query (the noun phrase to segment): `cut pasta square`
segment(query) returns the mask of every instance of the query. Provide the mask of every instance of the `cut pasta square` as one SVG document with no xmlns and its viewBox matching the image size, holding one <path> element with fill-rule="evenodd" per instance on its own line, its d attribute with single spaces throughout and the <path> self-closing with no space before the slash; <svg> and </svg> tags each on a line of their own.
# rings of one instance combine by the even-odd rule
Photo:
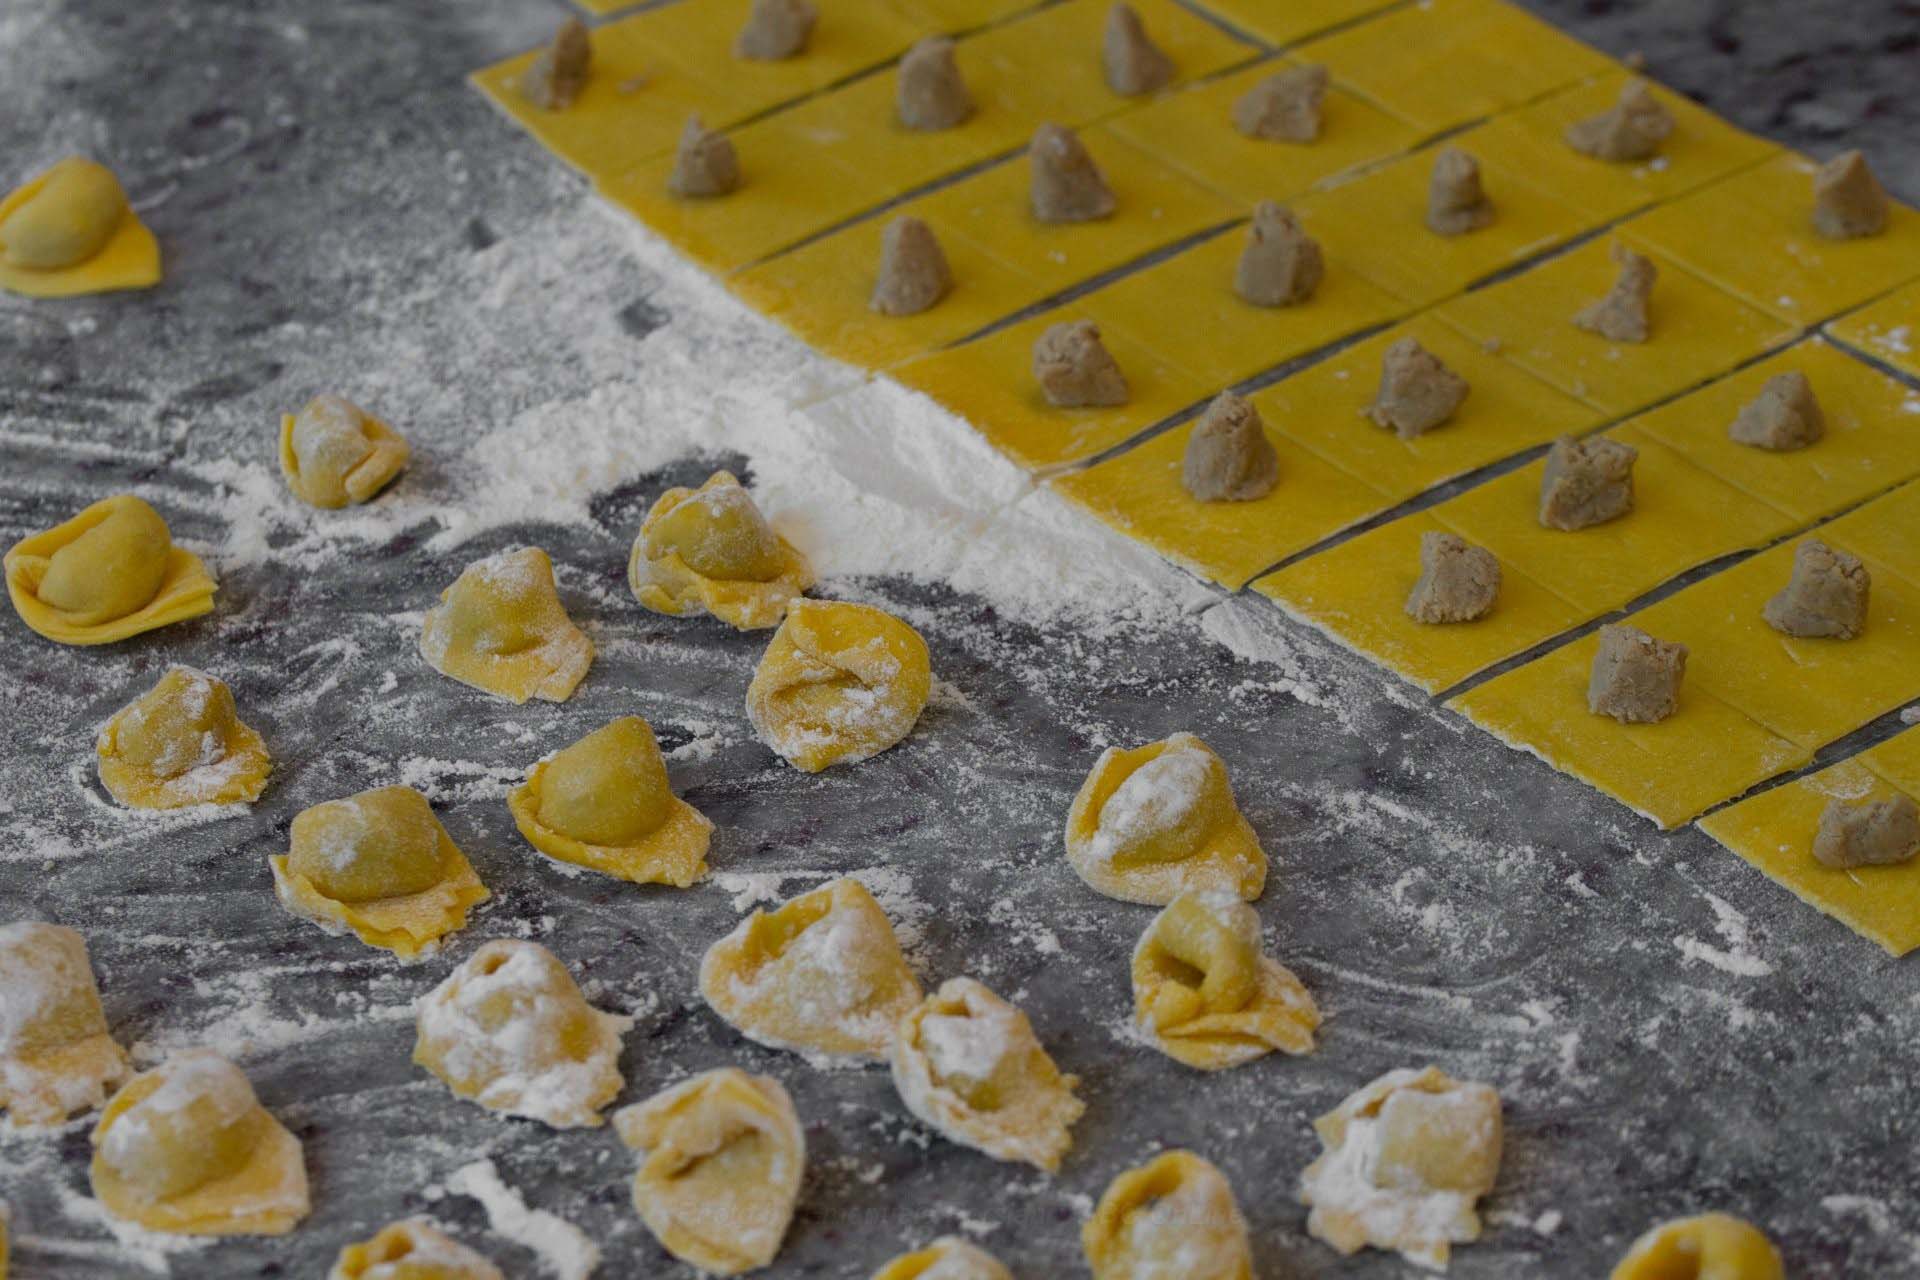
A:
<svg viewBox="0 0 1920 1280">
<path fill-rule="evenodd" d="M 1199 7 L 1217 15 L 1229 23 L 1278 46 L 1284 46 L 1375 14 L 1394 5 L 1398 0 L 1290 0 L 1283 4 L 1268 0 L 1199 0 Z"/>
<path fill-rule="evenodd" d="M 1828 324 L 1825 330 L 1830 336 L 1863 352 L 1872 358 L 1911 375 L 1920 376 L 1920 283 L 1908 285 L 1865 307 Z"/>
</svg>

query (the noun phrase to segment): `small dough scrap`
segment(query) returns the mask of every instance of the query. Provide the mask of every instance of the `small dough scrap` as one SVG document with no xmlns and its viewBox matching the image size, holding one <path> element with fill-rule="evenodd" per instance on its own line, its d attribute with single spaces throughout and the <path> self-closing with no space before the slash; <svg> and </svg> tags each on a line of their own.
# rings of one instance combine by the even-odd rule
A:
<svg viewBox="0 0 1920 1280">
<path fill-rule="evenodd" d="M 95 1196 L 114 1218 L 157 1232 L 198 1236 L 283 1235 L 311 1211 L 301 1142 L 261 1106 L 248 1079 L 238 1068 L 211 1050 L 187 1050 L 134 1077 L 111 1099 L 92 1133 L 91 1185 Z"/>
<path fill-rule="evenodd" d="M 1237 131 L 1250 139 L 1301 144 L 1317 142 L 1323 127 L 1323 103 L 1330 77 L 1325 65 L 1307 64 L 1288 68 L 1263 78 L 1237 100 L 1232 109 L 1232 121 Z"/>
<path fill-rule="evenodd" d="M 1258 500 L 1270 493 L 1279 481 L 1278 455 L 1267 435 L 1260 413 L 1252 403 L 1228 390 L 1211 401 L 1189 438 L 1183 459 L 1182 478 L 1187 492 L 1201 502 L 1233 502 Z"/>
<path fill-rule="evenodd" d="M 1742 408 L 1728 429 L 1728 436 L 1736 442 L 1767 451 L 1791 451 L 1809 447 L 1825 436 L 1825 417 L 1808 378 L 1800 370 L 1789 370 L 1770 377 L 1756 397 Z"/>
<path fill-rule="evenodd" d="M 957 127 L 972 116 L 975 106 L 956 60 L 956 44 L 950 37 L 928 36 L 915 43 L 900 60 L 896 82 L 896 116 L 904 127 L 919 131 L 942 131 Z"/>
<path fill-rule="evenodd" d="M 592 641 L 572 623 L 560 601 L 549 556 L 540 548 L 522 548 L 495 554 L 467 566 L 456 581 L 441 594 L 439 603 L 427 611 L 419 647 L 424 658 L 435 670 L 462 683 L 520 704 L 533 697 L 556 702 L 565 702 L 584 677 L 595 655 Z"/>
<path fill-rule="evenodd" d="M 663 1247 L 678 1258 L 712 1274 L 730 1276 L 769 1265 L 778 1253 L 797 1202 L 806 1160 L 804 1134 L 789 1095 L 777 1080 L 731 1068 L 712 1069 L 615 1114 L 614 1124 L 624 1144 L 642 1154 L 632 1189 L 636 1212 Z"/>
<path fill-rule="evenodd" d="M 1134 749 L 1107 748 L 1077 792 L 1068 816 L 1065 838 L 1068 861 L 1090 888 L 1119 900 L 1162 906 L 1188 890 L 1222 890 L 1255 901 L 1264 889 L 1269 862 L 1253 829 L 1236 805 L 1225 764 L 1201 739 L 1184 731 Z"/>
<path fill-rule="evenodd" d="M 1588 707 L 1593 714 L 1609 716 L 1623 723 L 1656 723 L 1671 717 L 1678 708 L 1680 688 L 1684 677 L 1689 650 L 1685 644 L 1662 641 L 1628 624 L 1608 624 L 1599 629 L 1597 646 L 1592 662 L 1587 695 Z"/>
<path fill-rule="evenodd" d="M 1777 1251 L 1765 1235 L 1749 1223 L 1729 1215 L 1714 1213 L 1663 1222 L 1638 1238 L 1609 1275 L 1614 1280 L 1786 1280 L 1786 1271 Z"/>
<path fill-rule="evenodd" d="M 1421 573 L 1404 606 L 1407 615 L 1424 624 L 1446 624 L 1477 621 L 1491 613 L 1502 585 L 1500 561 L 1489 551 L 1448 532 L 1429 530 L 1422 535 L 1420 547 Z"/>
<path fill-rule="evenodd" d="M 1655 156 L 1677 126 L 1672 113 L 1653 96 L 1645 79 L 1632 78 L 1623 85 L 1615 105 L 1607 111 L 1569 125 L 1564 132 L 1566 143 L 1576 151 L 1600 160 L 1616 163 L 1645 161 Z"/>
<path fill-rule="evenodd" d="M 410 458 L 409 446 L 396 431 L 343 397 L 326 393 L 313 398 L 297 415 L 283 415 L 279 446 L 281 468 L 293 494 L 316 507 L 331 509 L 369 501 L 397 475 Z"/>
<path fill-rule="evenodd" d="M 561 111 L 571 106 L 586 84 L 591 69 L 592 51 L 588 29 L 578 18 L 570 17 L 561 24 L 553 38 L 526 68 L 520 83 L 521 94 L 536 106 L 549 111 Z"/>
<path fill-rule="evenodd" d="M 1911 861 L 1920 853 L 1920 809 L 1910 795 L 1898 794 L 1884 799 L 1855 803 L 1836 797 L 1823 810 L 1812 848 L 1813 856 L 1824 865 L 1838 869 L 1900 864 Z"/>
<path fill-rule="evenodd" d="M 1048 1172 L 1056 1171 L 1072 1143 L 1069 1129 L 1085 1109 L 1074 1093 L 1078 1079 L 1061 1073 L 1038 1040 L 1026 1015 L 973 978 L 951 978 L 901 1019 L 890 1049 L 892 1078 L 902 1100 L 914 1115 L 949 1139 L 1003 1161 L 1028 1163 Z"/>
<path fill-rule="evenodd" d="M 1070 130 L 1054 123 L 1044 123 L 1035 131 L 1028 150 L 1031 177 L 1030 206 L 1033 217 L 1039 222 L 1054 224 L 1102 220 L 1114 214 L 1118 202 L 1099 167 L 1078 137 Z"/>
<path fill-rule="evenodd" d="M 1217 1167 L 1190 1151 L 1171 1150 L 1114 1178 L 1082 1231 L 1082 1247 L 1095 1280 L 1254 1280 L 1248 1228 L 1227 1179 Z"/>
<path fill-rule="evenodd" d="M 1469 395 L 1470 384 L 1411 336 L 1396 340 L 1383 354 L 1381 379 L 1374 400 L 1365 413 L 1377 426 L 1392 430 L 1402 440 L 1410 440 L 1449 422 Z"/>
<path fill-rule="evenodd" d="M 819 14 L 811 0 L 753 0 L 747 21 L 735 39 L 733 53 L 736 58 L 755 61 L 780 61 L 795 57 L 804 52 L 810 40 Z"/>
<path fill-rule="evenodd" d="M 931 692 L 930 660 L 924 639 L 906 623 L 878 609 L 845 602 L 796 599 L 764 655 L 747 690 L 747 714 L 759 738 L 796 768 L 806 772 L 863 761 L 901 742 L 915 726 Z"/>
<path fill-rule="evenodd" d="M 1495 207 L 1484 189 L 1479 162 L 1473 155 L 1455 146 L 1445 146 L 1436 157 L 1430 182 L 1426 226 L 1434 233 L 1445 236 L 1455 236 L 1481 229 L 1492 224 L 1496 216 Z"/>
<path fill-rule="evenodd" d="M 1129 97 L 1152 93 L 1170 84 L 1176 74 L 1173 61 L 1150 37 L 1137 11 L 1129 4 L 1122 2 L 1111 5 L 1108 13 L 1103 36 L 1103 67 L 1107 85 L 1116 94 Z"/>
<path fill-rule="evenodd" d="M 1256 207 L 1249 229 L 1248 241 L 1237 264 L 1234 286 L 1236 294 L 1249 304 L 1265 307 L 1293 306 L 1311 298 L 1324 277 L 1324 257 L 1321 245 L 1304 231 L 1289 209 L 1273 201 L 1261 201 Z"/>
<path fill-rule="evenodd" d="M 712 615 L 741 631 L 776 627 L 792 604 L 815 580 L 811 564 L 797 548 L 777 534 L 732 472 L 717 471 L 697 490 L 675 487 L 662 494 L 646 515 L 631 552 L 628 569 L 629 585 L 637 601 L 650 610 L 672 616 Z"/>
<path fill-rule="evenodd" d="M 1348 1256 L 1365 1247 L 1394 1250 L 1416 1265 L 1445 1271 L 1453 1244 L 1477 1241 L 1481 1228 L 1475 1202 L 1493 1188 L 1500 1164 L 1503 1138 L 1501 1103 L 1497 1091 L 1487 1084 L 1455 1081 L 1435 1067 L 1393 1070 L 1363 1087 L 1313 1123 L 1325 1150 L 1301 1176 L 1301 1200 L 1311 1207 L 1307 1232 Z"/>
<path fill-rule="evenodd" d="M 148 287 L 160 280 L 159 248 L 153 236 L 134 213 L 118 180 L 106 166 L 72 155 L 32 178 L 0 200 L 0 288 L 28 297 L 64 297 Z"/>
<path fill-rule="evenodd" d="M 1091 320 L 1054 323 L 1046 329 L 1034 343 L 1032 359 L 1033 375 L 1048 403 L 1057 408 L 1112 407 L 1127 404 L 1131 392 L 1126 377 L 1103 342 L 1100 328 Z"/>
<path fill-rule="evenodd" d="M 923 313 L 938 304 L 953 289 L 952 273 L 945 254 L 932 228 L 920 218 L 902 215 L 891 220 L 883 232 L 881 262 L 869 305 L 874 312 L 891 316 L 909 316 Z"/>
<path fill-rule="evenodd" d="M 210 612 L 217 586 L 198 557 L 174 544 L 165 521 L 145 501 L 125 493 L 96 502 L 62 524 L 19 541 L 5 554 L 4 565 L 9 594 L 18 615 L 34 631 L 61 644 L 86 645 L 109 643 Z"/>
<path fill-rule="evenodd" d="M 1606 436 L 1581 439 L 1565 436 L 1558 438 L 1549 450 L 1542 475 L 1537 520 L 1545 528 L 1573 532 L 1604 523 L 1630 513 L 1634 507 L 1633 467 L 1639 455 L 1636 447 Z"/>
<path fill-rule="evenodd" d="M 1813 217 L 1815 229 L 1829 239 L 1851 239 L 1878 235 L 1885 229 L 1889 216 L 1889 201 L 1881 185 L 1869 167 L 1862 152 L 1856 149 L 1844 152 L 1821 166 L 1815 173 L 1813 180 L 1815 205 Z"/>
<path fill-rule="evenodd" d="M 555 1128 L 597 1127 L 604 1122 L 598 1112 L 612 1102 L 625 1085 L 618 1068 L 620 1041 L 633 1019 L 593 1009 L 562 962 L 539 943 L 497 938 L 481 946 L 417 1004 L 414 1062 L 442 1080 L 457 1095 L 493 1112 L 537 1120 Z"/>
<path fill-rule="evenodd" d="M 1604 297 L 1586 305 L 1573 316 L 1573 324 L 1580 329 L 1596 334 L 1612 342 L 1645 343 L 1651 332 L 1650 310 L 1651 296 L 1658 272 L 1652 260 L 1615 242 L 1610 253 L 1619 270 L 1615 283 Z"/>
<path fill-rule="evenodd" d="M 505 1280 L 502 1272 L 486 1258 L 443 1233 L 423 1218 L 401 1220 L 385 1227 L 369 1240 L 344 1247 L 326 1280 Z"/>
<path fill-rule="evenodd" d="M 726 196 L 739 188 L 741 179 L 737 154 L 731 140 L 723 133 L 707 129 L 698 113 L 688 118 L 677 145 L 674 163 L 667 179 L 669 194 L 685 199 L 702 199 Z"/>
<path fill-rule="evenodd" d="M 1013 1274 L 995 1258 L 984 1250 L 957 1236 L 946 1236 L 935 1240 L 929 1246 L 900 1256 L 883 1265 L 871 1280 L 1014 1280 Z"/>
<path fill-rule="evenodd" d="M 750 1039 L 776 1049 L 886 1062 L 895 1026 L 924 996 L 903 955 L 889 919 L 871 893 L 856 879 L 842 878 L 793 899 L 771 912 L 757 910 L 706 952 L 699 975 L 700 992 L 717 1014 Z"/>
<path fill-rule="evenodd" d="M 127 1055 L 110 1035 L 84 938 L 72 929 L 44 922 L 18 921 L 0 927 L 0 1104 L 14 1127 L 62 1124 L 72 1114 L 101 1106 L 112 1088 L 132 1074 Z"/>
<path fill-rule="evenodd" d="M 1766 604 L 1762 612 L 1767 623 L 1776 630 L 1795 637 L 1851 640 L 1860 636 L 1866 628 L 1872 578 L 1866 566 L 1855 556 L 1829 546 L 1817 539 L 1810 539 L 1797 547 L 1788 584 Z"/>
<path fill-rule="evenodd" d="M 288 911 L 335 934 L 351 931 L 365 943 L 409 960 L 431 952 L 443 937 L 464 927 L 470 909 L 491 896 L 420 792 L 406 786 L 389 786 L 312 806 L 294 817 L 288 853 L 269 857 L 277 898 Z"/>
<path fill-rule="evenodd" d="M 97 766 L 103 787 L 121 804 L 138 809 L 168 809 L 201 804 L 227 805 L 252 802 L 260 796 L 271 770 L 271 759 L 261 735 L 240 721 L 232 692 L 223 681 L 188 666 L 171 666 L 153 688 L 115 714 L 102 729 L 96 741 Z"/>
<path fill-rule="evenodd" d="M 508 806 L 523 837 L 545 856 L 635 883 L 663 883 L 679 887 L 691 885 L 704 876 L 713 823 L 671 790 L 664 758 L 649 724 L 639 716 L 620 717 L 535 765 L 526 782 L 508 794 Z"/>
<path fill-rule="evenodd" d="M 1295 1055 L 1312 1052 L 1320 1016 L 1315 1002 L 1295 975 L 1261 951 L 1261 927 L 1257 913 L 1231 893 L 1183 892 L 1153 920 L 1135 948 L 1131 971 L 1136 1025 L 1155 1048 L 1187 1066 L 1210 1071 L 1236 1067 L 1276 1050 Z"/>
</svg>

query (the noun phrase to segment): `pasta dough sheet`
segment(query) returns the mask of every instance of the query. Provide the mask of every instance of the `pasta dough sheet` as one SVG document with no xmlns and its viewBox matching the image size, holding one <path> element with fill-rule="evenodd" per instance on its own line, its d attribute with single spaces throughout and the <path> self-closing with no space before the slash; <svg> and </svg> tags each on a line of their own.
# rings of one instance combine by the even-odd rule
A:
<svg viewBox="0 0 1920 1280">
<path fill-rule="evenodd" d="M 805 50 L 795 57 L 773 61 L 741 59 L 733 55 L 733 43 L 747 21 L 754 0 L 676 0 L 613 23 L 631 26 L 654 49 L 671 51 L 672 59 L 698 80 L 727 94 L 733 103 L 733 119 L 743 119 L 805 96 L 893 59 L 926 33 L 924 26 L 884 0 L 833 0 L 819 5 L 819 17 Z"/>
<path fill-rule="evenodd" d="M 1920 378 L 1920 284 L 1911 284 L 1900 289 L 1872 304 L 1828 324 L 1825 329 L 1829 335 L 1903 372 Z"/>
<path fill-rule="evenodd" d="M 1036 7 L 1041 0 L 890 0 L 894 8 L 926 29 L 948 32 L 960 32 L 1000 21 Z"/>
<path fill-rule="evenodd" d="M 1399 0 L 1290 0 L 1286 3 L 1277 3 L 1273 0 L 1197 0 L 1198 6 L 1220 17 L 1229 23 L 1275 45 L 1285 46 L 1379 12 L 1396 4 Z"/>
<path fill-rule="evenodd" d="M 1864 559 L 1885 565 L 1914 585 L 1920 585 L 1920 484 L 1907 484 L 1833 521 L 1827 529 Z"/>
</svg>

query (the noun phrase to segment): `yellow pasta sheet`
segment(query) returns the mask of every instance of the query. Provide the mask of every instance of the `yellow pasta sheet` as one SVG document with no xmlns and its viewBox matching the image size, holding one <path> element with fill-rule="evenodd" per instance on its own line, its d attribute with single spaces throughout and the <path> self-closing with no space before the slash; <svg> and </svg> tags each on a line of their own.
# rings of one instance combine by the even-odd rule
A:
<svg viewBox="0 0 1920 1280">
<path fill-rule="evenodd" d="M 1397 0 L 1232 0 L 1198 0 L 1199 6 L 1235 26 L 1275 45 L 1284 46 L 1373 15 L 1396 4 Z"/>
<path fill-rule="evenodd" d="M 732 48 L 750 13 L 753 0 L 678 0 L 618 21 L 611 26 L 631 25 L 652 48 L 665 51 L 698 80 L 728 92 L 735 102 L 735 119 L 742 119 L 795 100 L 893 59 L 928 31 L 925 26 L 885 0 L 833 0 L 819 5 L 819 16 L 805 49 L 794 57 L 777 61 L 736 58 Z"/>
<path fill-rule="evenodd" d="M 1907 484 L 1835 520 L 1825 528 L 1863 558 L 1886 566 L 1912 584 L 1920 586 L 1920 484 Z"/>
<path fill-rule="evenodd" d="M 1876 302 L 1830 323 L 1826 328 L 1829 335 L 1905 373 L 1920 377 L 1920 284 L 1912 284 L 1899 289 Z"/>
</svg>

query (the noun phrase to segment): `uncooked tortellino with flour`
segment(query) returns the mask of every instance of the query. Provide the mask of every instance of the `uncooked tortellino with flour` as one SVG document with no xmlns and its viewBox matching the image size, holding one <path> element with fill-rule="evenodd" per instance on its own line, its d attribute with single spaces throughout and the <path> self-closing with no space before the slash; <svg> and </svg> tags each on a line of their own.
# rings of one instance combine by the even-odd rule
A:
<svg viewBox="0 0 1920 1280">
<path fill-rule="evenodd" d="M 1248 1228 L 1226 1178 L 1214 1165 L 1189 1151 L 1172 1150 L 1115 1178 L 1082 1231 L 1083 1250 L 1096 1280 L 1253 1280 Z"/>
<path fill-rule="evenodd" d="M 1250 901 L 1261 896 L 1267 872 L 1267 859 L 1257 837 L 1236 805 L 1225 765 L 1205 743 L 1190 733 L 1180 733 L 1133 749 L 1109 748 L 1102 754 L 1072 802 L 1065 837 L 1068 860 L 1084 881 L 1098 892 L 1125 901 L 1164 906 L 1184 890 L 1223 890 Z"/>
<path fill-rule="evenodd" d="M 844 878 L 793 899 L 772 912 L 756 911 L 707 951 L 700 972 L 700 992 L 720 1016 L 752 1040 L 776 1048 L 885 1062 L 898 1019 L 921 1002 L 922 992 L 901 951 L 890 921 L 870 892 L 858 880 Z"/>
<path fill-rule="evenodd" d="M 431 948 L 444 936 L 464 926 L 469 909 L 491 896 L 422 795 L 405 786 L 388 786 L 312 806 L 295 817 L 290 831 L 290 852 L 269 857 L 278 898 L 289 911 L 335 934 L 351 930 L 364 942 L 410 960 Z"/>
<path fill-rule="evenodd" d="M 873 1275 L 872 1280 L 1013 1280 L 1012 1274 L 992 1255 L 959 1237 L 947 1236 L 934 1241 L 931 1245 L 893 1259 Z"/>
<path fill-rule="evenodd" d="M 1077 1078 L 1062 1074 L 1039 1042 L 1025 1014 L 971 978 L 953 978 L 901 1019 L 891 1050 L 892 1077 L 901 1098 L 913 1114 L 951 1140 L 1004 1161 L 1025 1162 L 1052 1173 L 1071 1146 L 1070 1128 L 1085 1108 L 1074 1094 Z"/>
<path fill-rule="evenodd" d="M 3 558 L 8 590 L 17 613 L 30 628 L 49 639 L 74 646 L 109 643 L 210 612 L 216 585 L 198 557 L 174 544 L 166 522 L 149 504 L 131 495 L 119 495 L 96 502 L 66 522 L 17 542 Z"/>
<path fill-rule="evenodd" d="M 565 701 L 583 679 L 595 655 L 591 640 L 572 623 L 559 599 L 550 557 L 540 548 L 523 548 L 496 554 L 469 565 L 426 614 L 419 648 L 426 661 L 445 676 L 519 704 L 533 697 L 556 702 Z"/>
<path fill-rule="evenodd" d="M 1158 915 L 1140 939 L 1131 961 L 1136 1023 L 1153 1045 L 1183 1064 L 1208 1071 L 1235 1067 L 1277 1050 L 1291 1054 L 1311 1053 L 1320 1017 L 1314 1001 L 1294 974 L 1261 952 L 1260 920 L 1254 910 L 1229 892 L 1183 892 Z"/>
<path fill-rule="evenodd" d="M 678 617 L 708 613 L 743 631 L 778 625 L 791 603 L 815 580 L 807 558 L 773 530 L 747 491 L 730 472 L 718 471 L 697 490 L 677 486 L 660 496 L 644 519 L 629 560 L 629 584 L 638 601 L 649 610 Z"/>
<path fill-rule="evenodd" d="M 296 414 L 283 416 L 279 445 L 280 463 L 289 487 L 296 496 L 318 508 L 337 508 L 369 501 L 397 475 L 409 459 L 409 448 L 404 439 L 389 426 L 339 395 L 323 394 L 315 397 Z"/>
<path fill-rule="evenodd" d="M 621 1139 L 642 1157 L 632 1188 L 636 1212 L 663 1247 L 678 1258 L 714 1275 L 734 1275 L 768 1265 L 776 1257 L 796 1206 L 806 1158 L 803 1130 L 788 1094 L 777 1080 L 731 1068 L 712 1069 L 615 1114 L 614 1122 Z"/>
<path fill-rule="evenodd" d="M 504 1280 L 503 1273 L 488 1260 L 420 1219 L 408 1219 L 388 1225 L 366 1242 L 351 1244 L 341 1251 L 326 1280 Z"/>
<path fill-rule="evenodd" d="M 31 297 L 67 297 L 151 286 L 160 280 L 160 254 L 155 238 L 136 216 L 117 177 L 104 166 L 78 155 L 58 162 L 0 200 L 0 288 Z"/>
<path fill-rule="evenodd" d="M 223 681 L 193 668 L 175 665 L 149 691 L 114 715 L 101 731 L 95 744 L 100 782 L 117 801 L 131 808 L 164 809 L 204 804 L 222 805 L 253 802 L 261 794 L 271 769 L 271 760 L 261 735 L 240 721 L 231 691 Z"/>
<path fill-rule="evenodd" d="M 1785 1280 L 1786 1273 L 1778 1251 L 1760 1230 L 1741 1219 L 1724 1214 L 1713 1213 L 1664 1222 L 1639 1237 L 1611 1273 L 1611 1280 Z"/>
<path fill-rule="evenodd" d="M 508 806 L 522 835 L 544 855 L 637 883 L 664 883 L 684 888 L 702 877 L 713 824 L 671 790 L 664 759 L 650 726 L 640 717 L 628 716 L 614 721 L 534 766 L 528 781 L 508 795 Z"/>
<path fill-rule="evenodd" d="M 885 750 L 907 737 L 927 703 L 931 687 L 930 661 L 925 641 L 907 624 L 880 610 L 854 603 L 795 599 L 756 670 L 747 695 L 748 716 L 760 738 L 796 768 L 813 773 L 835 764 L 859 762 Z"/>
<path fill-rule="evenodd" d="M 1494 1187 L 1503 1148 L 1500 1097 L 1490 1085 L 1455 1081 L 1434 1067 L 1419 1070 L 1396 1070 L 1373 1080 L 1313 1123 L 1325 1150 L 1302 1174 L 1301 1200 L 1311 1207 L 1307 1231 L 1346 1255 L 1368 1246 L 1396 1250 L 1416 1265 L 1445 1270 L 1453 1243 L 1474 1242 L 1481 1232 L 1475 1202 Z"/>
<path fill-rule="evenodd" d="M 444 1081 L 454 1094 L 495 1112 L 538 1120 L 558 1129 L 601 1125 L 600 1111 L 616 1097 L 624 1083 L 618 1069 L 621 1038 L 632 1019 L 592 1009 L 564 965 L 544 947 L 528 941 L 497 939 L 483 945 L 417 1005 L 414 1061 Z"/>
<path fill-rule="evenodd" d="M 93 1133 L 92 1185 L 95 1195 L 114 1217 L 157 1231 L 196 1235 L 279 1235 L 291 1230 L 309 1211 L 308 1187 L 300 1142 L 261 1106 L 245 1074 L 224 1058 L 206 1049 L 177 1053 L 158 1067 L 136 1076 L 112 1098 Z"/>
<path fill-rule="evenodd" d="M 107 1091 L 131 1074 L 128 1058 L 109 1033 L 84 940 L 77 931 L 50 923 L 23 921 L 0 926 L 0 1103 L 15 1126 L 60 1124 L 72 1113 L 100 1106 Z"/>
</svg>

